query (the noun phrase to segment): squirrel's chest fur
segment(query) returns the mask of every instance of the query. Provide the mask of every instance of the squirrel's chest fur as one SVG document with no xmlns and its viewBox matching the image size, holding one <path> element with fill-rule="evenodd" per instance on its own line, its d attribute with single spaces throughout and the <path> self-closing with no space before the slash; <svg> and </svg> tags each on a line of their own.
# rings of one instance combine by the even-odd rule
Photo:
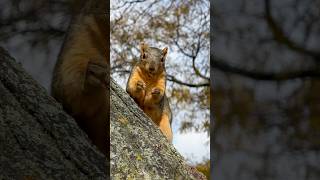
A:
<svg viewBox="0 0 320 180">
<path fill-rule="evenodd" d="M 163 83 L 166 79 L 165 80 L 165 75 L 162 73 L 158 74 L 160 75 L 151 76 L 146 73 L 144 73 L 141 69 L 138 71 L 140 79 L 146 84 L 145 91 L 145 95 L 143 98 L 151 94 L 153 88 L 161 86 L 165 90 Z M 156 102 L 151 106 L 143 106 L 141 107 L 146 114 L 157 124 L 159 125 L 163 111 L 163 102 L 162 100 L 158 102 Z M 144 100 L 145 99 L 141 100 L 144 101 Z"/>
<path fill-rule="evenodd" d="M 139 70 L 138 72 L 140 77 L 142 80 L 146 85 L 145 89 L 146 93 L 146 94 L 151 93 L 152 89 L 155 87 L 159 86 L 159 84 L 163 82 L 164 80 L 165 82 L 165 76 L 163 74 L 152 76 L 151 76 L 147 74 L 142 72 L 142 70 Z M 160 86 L 162 86 L 161 84 Z M 165 88 L 164 86 L 163 88 Z"/>
</svg>

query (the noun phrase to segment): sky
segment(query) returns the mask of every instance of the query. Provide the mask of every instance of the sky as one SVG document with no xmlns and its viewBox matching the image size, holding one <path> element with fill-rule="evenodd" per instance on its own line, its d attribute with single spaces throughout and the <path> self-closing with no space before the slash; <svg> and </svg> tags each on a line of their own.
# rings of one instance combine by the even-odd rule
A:
<svg viewBox="0 0 320 180">
<path fill-rule="evenodd" d="M 193 132 L 184 133 L 174 132 L 173 144 L 174 146 L 182 156 L 186 158 L 188 162 L 189 162 L 193 164 L 201 162 L 205 159 L 207 160 L 210 155 L 210 148 L 208 142 L 210 140 L 206 133 L 202 132 L 203 133 L 199 133 L 192 131 Z"/>
</svg>

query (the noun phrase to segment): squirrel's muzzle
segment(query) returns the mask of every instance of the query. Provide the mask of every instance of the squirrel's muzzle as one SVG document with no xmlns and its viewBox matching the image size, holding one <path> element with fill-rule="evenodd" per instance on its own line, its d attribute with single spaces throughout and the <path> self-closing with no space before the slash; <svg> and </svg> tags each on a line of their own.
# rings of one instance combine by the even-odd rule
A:
<svg viewBox="0 0 320 180">
<path fill-rule="evenodd" d="M 152 72 L 156 71 L 155 70 L 155 67 L 151 66 L 150 68 L 149 66 L 149 71 Z"/>
</svg>

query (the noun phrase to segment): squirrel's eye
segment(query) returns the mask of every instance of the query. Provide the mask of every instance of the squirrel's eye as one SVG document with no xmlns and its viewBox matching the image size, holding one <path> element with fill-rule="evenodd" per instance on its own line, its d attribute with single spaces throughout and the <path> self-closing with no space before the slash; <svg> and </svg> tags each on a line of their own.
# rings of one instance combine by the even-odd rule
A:
<svg viewBox="0 0 320 180">
<path fill-rule="evenodd" d="M 164 62 L 164 58 L 162 56 L 161 61 L 162 62 Z"/>
</svg>

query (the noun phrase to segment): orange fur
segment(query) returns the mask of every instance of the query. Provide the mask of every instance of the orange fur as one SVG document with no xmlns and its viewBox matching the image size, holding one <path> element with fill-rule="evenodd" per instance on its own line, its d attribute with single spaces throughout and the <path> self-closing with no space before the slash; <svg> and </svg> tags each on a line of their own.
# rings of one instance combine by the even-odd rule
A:
<svg viewBox="0 0 320 180">
<path fill-rule="evenodd" d="M 159 123 L 159 127 L 164 134 L 168 139 L 171 143 L 173 138 L 170 122 L 170 118 L 168 114 L 167 113 L 163 113 L 161 117 L 161 119 Z"/>
<path fill-rule="evenodd" d="M 135 69 L 131 75 L 131 79 L 130 77 L 127 87 L 129 93 L 130 91 L 130 94 L 135 100 L 140 107 L 144 106 L 143 105 L 145 93 L 145 89 L 137 88 L 137 85 L 139 81 L 144 83 L 144 86 L 146 86 L 145 82 L 144 81 L 141 76 L 142 74 L 141 69 L 137 67 L 137 69 Z"/>
</svg>

